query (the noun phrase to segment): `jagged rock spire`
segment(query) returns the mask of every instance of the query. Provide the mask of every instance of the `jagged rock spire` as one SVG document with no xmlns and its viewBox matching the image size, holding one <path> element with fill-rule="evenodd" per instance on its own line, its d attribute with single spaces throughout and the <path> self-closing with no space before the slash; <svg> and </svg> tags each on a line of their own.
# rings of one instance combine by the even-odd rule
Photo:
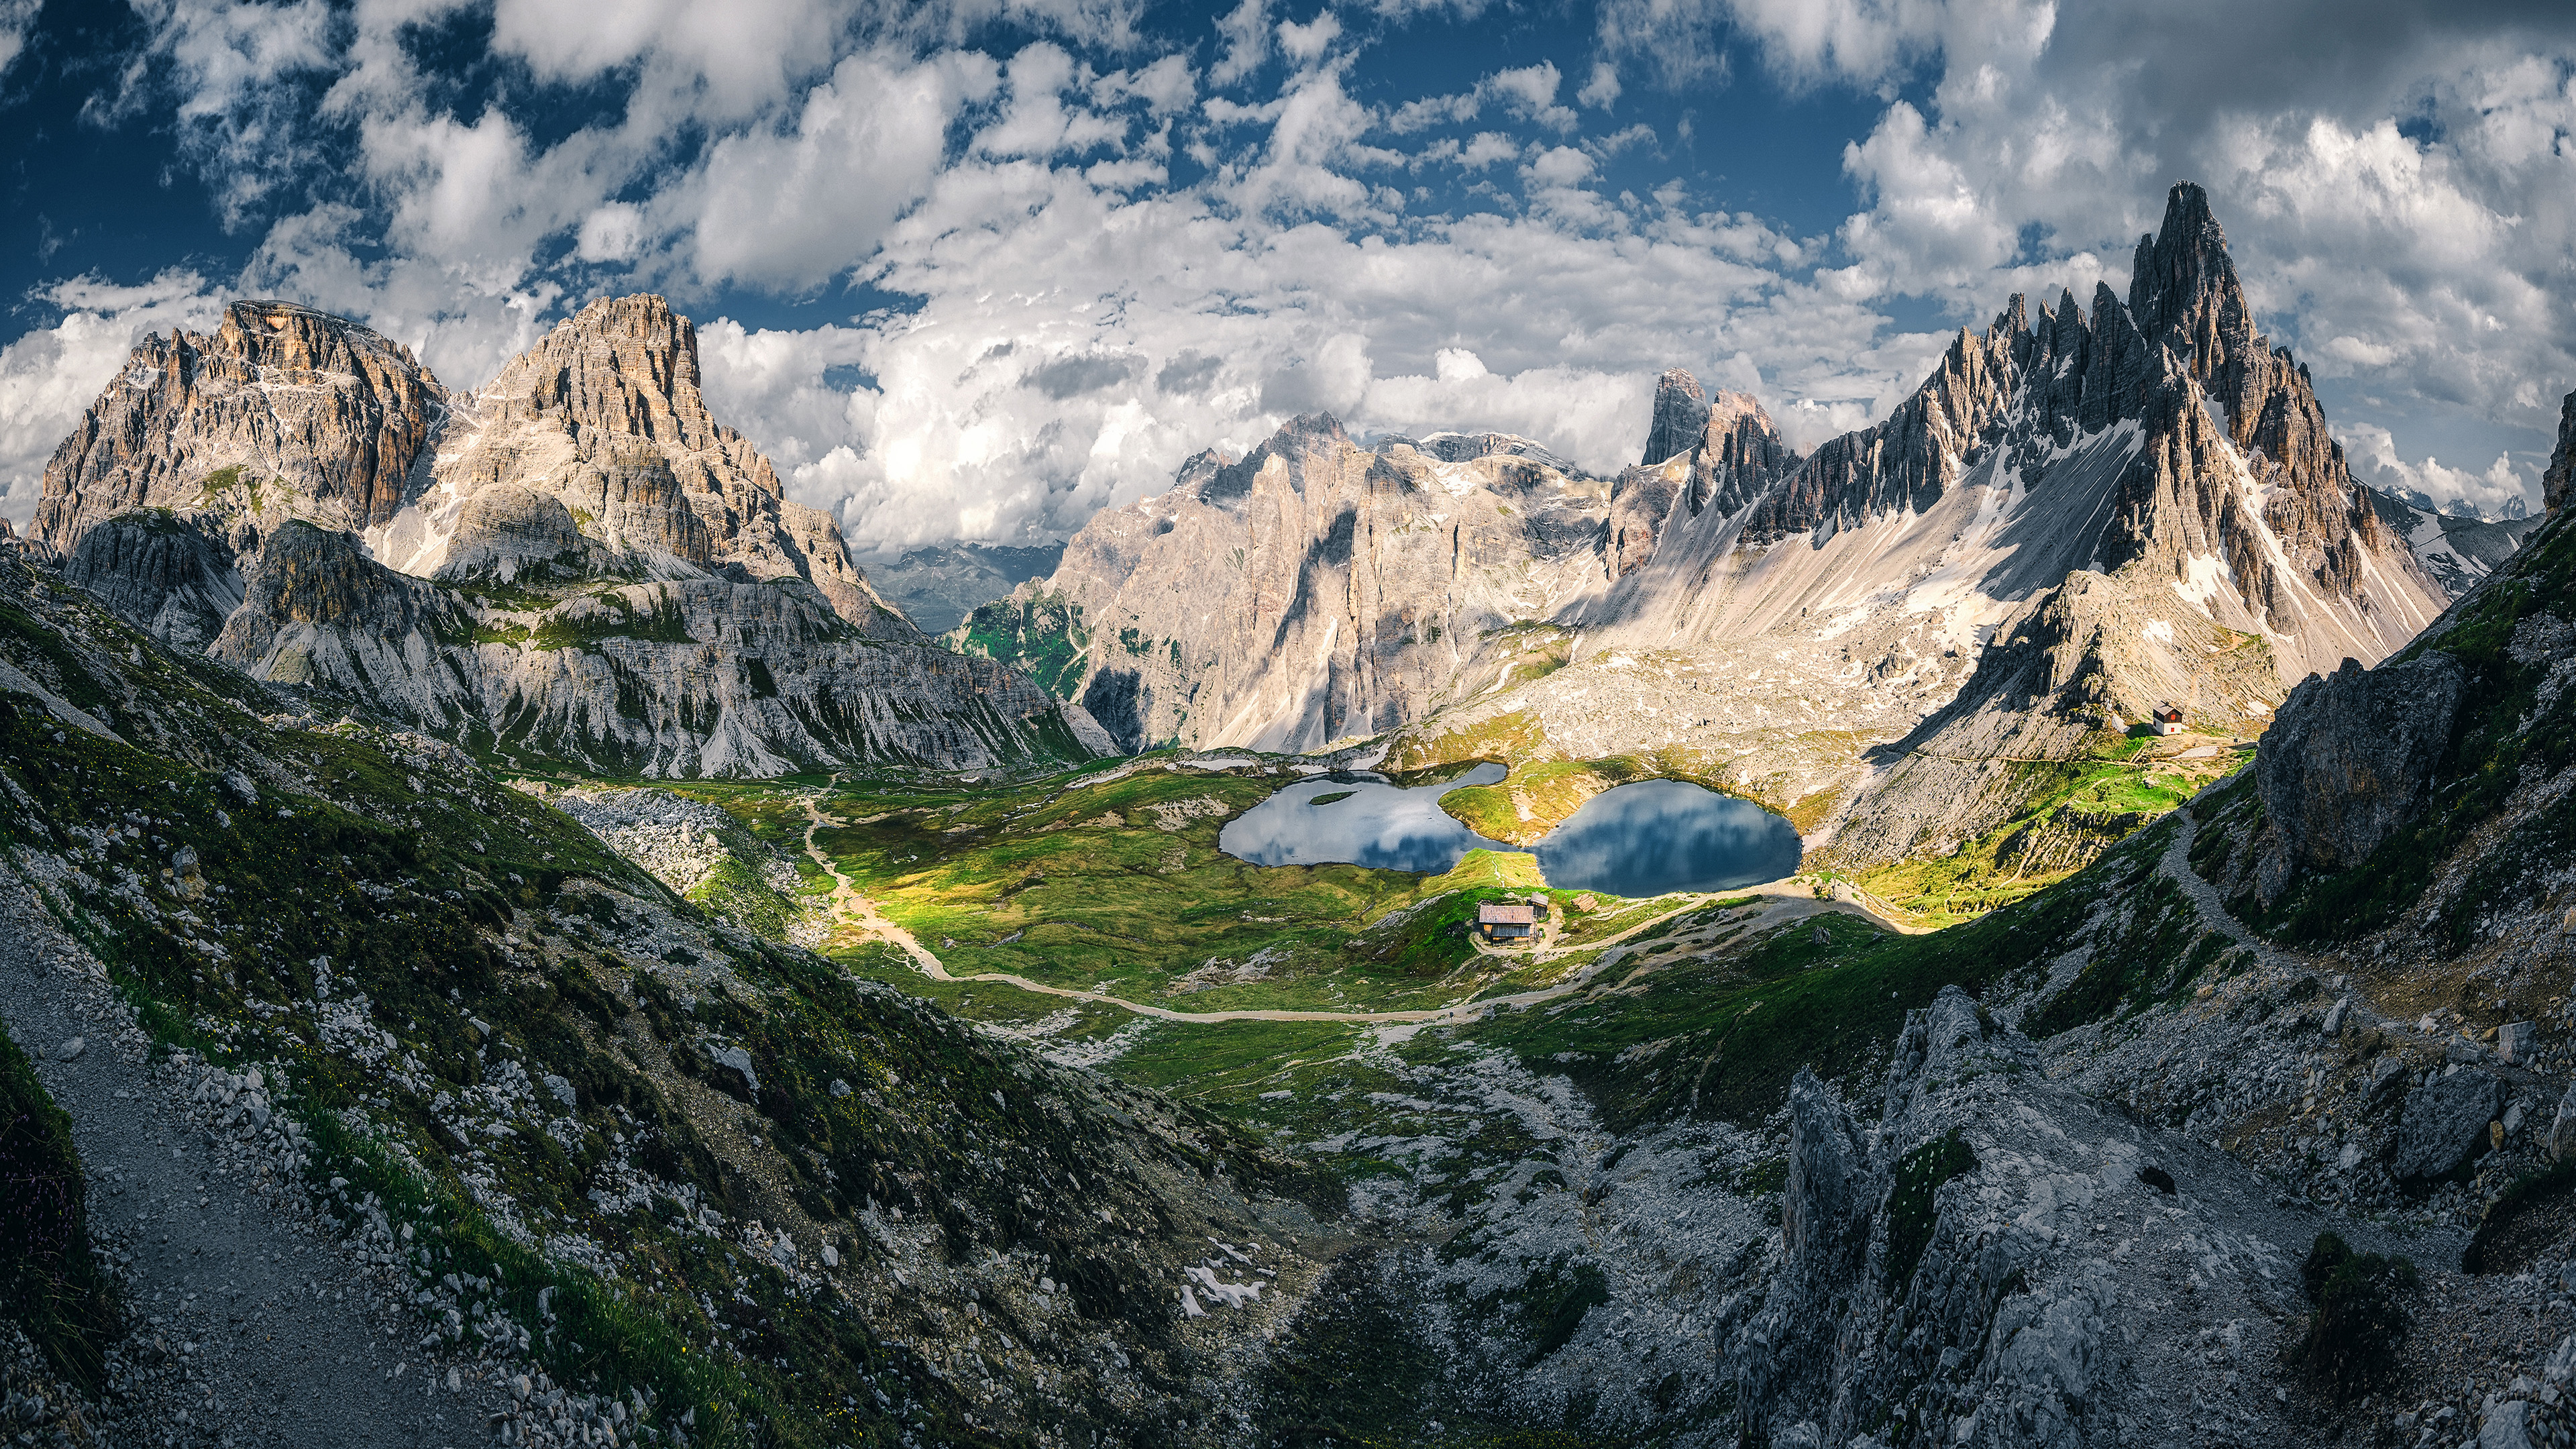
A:
<svg viewBox="0 0 2576 1449">
<path fill-rule="evenodd" d="M 1695 448 L 1703 437 L 1710 410 L 1707 396 L 1698 380 L 1688 370 L 1676 368 L 1663 372 L 1657 380 L 1651 425 L 1640 464 L 1648 467 Z"/>
</svg>

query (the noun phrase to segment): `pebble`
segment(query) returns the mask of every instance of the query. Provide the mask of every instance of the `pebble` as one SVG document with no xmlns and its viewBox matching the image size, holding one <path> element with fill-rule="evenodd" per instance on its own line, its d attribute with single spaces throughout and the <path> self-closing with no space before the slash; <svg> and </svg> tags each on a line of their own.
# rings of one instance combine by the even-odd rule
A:
<svg viewBox="0 0 2576 1449">
<path fill-rule="evenodd" d="M 68 1062 L 78 1059 L 85 1049 L 85 1038 L 77 1036 L 70 1038 L 57 1047 L 54 1054 L 57 1060 Z"/>
</svg>

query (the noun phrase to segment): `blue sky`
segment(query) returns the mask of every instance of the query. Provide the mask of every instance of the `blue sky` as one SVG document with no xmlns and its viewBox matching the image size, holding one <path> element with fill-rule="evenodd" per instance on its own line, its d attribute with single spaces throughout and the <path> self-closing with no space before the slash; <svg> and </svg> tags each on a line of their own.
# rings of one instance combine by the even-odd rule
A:
<svg viewBox="0 0 2576 1449">
<path fill-rule="evenodd" d="M 9 139 L 0 243 L 0 517 L 31 512 L 45 459 L 144 332 L 206 325 L 227 296 L 285 295 L 356 317 L 413 346 L 450 386 L 471 387 L 590 296 L 657 289 L 700 322 L 709 395 L 866 554 L 955 537 L 1017 543 L 1064 536 L 1099 507 L 1154 492 L 1200 447 L 1247 448 L 1289 412 L 1324 406 L 1360 430 L 1493 427 L 1531 434 L 1601 470 L 1631 459 L 1656 371 L 1675 364 L 1758 395 L 1802 448 L 1878 415 L 1915 386 L 1952 326 L 1986 321 L 2013 292 L 2124 286 L 2130 250 L 2176 178 L 2208 184 L 2266 328 L 2308 361 L 2360 474 L 2491 508 L 2531 493 L 2576 357 L 2576 8 L 2558 4 L 2054 4 L 2020 0 L 1729 0 L 1163 5 L 1104 0 L 975 0 L 942 7 L 688 0 L 0 0 L 0 123 Z"/>
</svg>

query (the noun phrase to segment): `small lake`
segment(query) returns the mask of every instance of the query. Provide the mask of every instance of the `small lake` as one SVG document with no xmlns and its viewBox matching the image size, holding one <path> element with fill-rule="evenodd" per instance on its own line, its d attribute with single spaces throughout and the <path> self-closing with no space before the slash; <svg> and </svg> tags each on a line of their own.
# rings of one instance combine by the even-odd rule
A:
<svg viewBox="0 0 2576 1449">
<path fill-rule="evenodd" d="M 1802 847 L 1794 826 L 1756 805 L 1681 781 L 1652 780 L 1617 787 L 1593 798 L 1530 849 L 1550 886 L 1640 898 L 1678 891 L 1718 891 L 1788 876 L 1797 869 Z M 1366 776 L 1319 777 L 1292 784 L 1223 826 L 1218 843 L 1229 854 L 1262 865 L 1350 863 L 1373 868 L 1429 873 L 1447 872 L 1469 849 L 1519 850 L 1478 835 L 1437 807 L 1440 796 L 1462 786 L 1499 784 L 1508 772 L 1488 763 L 1453 781 L 1410 789 Z"/>
<path fill-rule="evenodd" d="M 1594 797 L 1531 848 L 1549 885 L 1561 889 L 1594 890 L 1638 899 L 1678 891 L 1718 891 L 1786 877 L 1797 869 L 1803 849 L 1799 834 L 1789 822 L 1755 804 L 1679 780 L 1650 780 L 1619 786 Z"/>
<path fill-rule="evenodd" d="M 1218 843 L 1227 854 L 1264 866 L 1350 863 L 1373 868 L 1426 873 L 1447 872 L 1471 849 L 1510 850 L 1514 848 L 1476 834 L 1436 805 L 1441 795 L 1463 786 L 1497 784 L 1508 774 L 1503 766 L 1487 764 L 1454 781 L 1409 789 L 1367 776 L 1321 776 L 1289 785 L 1223 826 Z"/>
</svg>

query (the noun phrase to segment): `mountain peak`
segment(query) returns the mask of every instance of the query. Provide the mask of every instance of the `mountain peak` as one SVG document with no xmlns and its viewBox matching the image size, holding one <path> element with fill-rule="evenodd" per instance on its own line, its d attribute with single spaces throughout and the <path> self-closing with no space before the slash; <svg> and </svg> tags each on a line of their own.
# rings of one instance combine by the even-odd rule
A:
<svg viewBox="0 0 2576 1449">
<path fill-rule="evenodd" d="M 2173 186 L 2159 231 L 2141 238 L 2133 264 L 2128 303 L 2131 319 L 2150 347 L 2164 346 L 2176 353 L 2191 374 L 2226 405 L 2232 421 L 2244 413 L 2252 378 L 2248 371 L 2263 348 L 2228 250 L 2225 235 L 2201 186 L 2186 181 Z"/>
<path fill-rule="evenodd" d="M 481 394 L 500 405 L 500 419 L 513 421 L 561 412 L 567 431 L 629 434 L 698 449 L 710 447 L 716 428 L 699 392 L 699 361 L 693 325 L 658 295 L 640 294 L 592 301 L 507 366 Z"/>
<path fill-rule="evenodd" d="M 1686 369 L 1672 367 L 1657 378 L 1650 428 L 1640 466 L 1652 466 L 1696 446 L 1703 434 L 1709 413 L 1707 396 L 1697 379 Z"/>
<path fill-rule="evenodd" d="M 364 529 L 391 517 L 448 395 L 407 348 L 351 320 L 283 299 L 246 299 L 229 303 L 215 332 L 151 335 L 133 349 L 125 368 L 49 460 L 34 535 L 68 554 L 91 525 L 127 508 L 228 506 L 256 499 L 286 509 L 290 496 L 331 522 Z"/>
</svg>

